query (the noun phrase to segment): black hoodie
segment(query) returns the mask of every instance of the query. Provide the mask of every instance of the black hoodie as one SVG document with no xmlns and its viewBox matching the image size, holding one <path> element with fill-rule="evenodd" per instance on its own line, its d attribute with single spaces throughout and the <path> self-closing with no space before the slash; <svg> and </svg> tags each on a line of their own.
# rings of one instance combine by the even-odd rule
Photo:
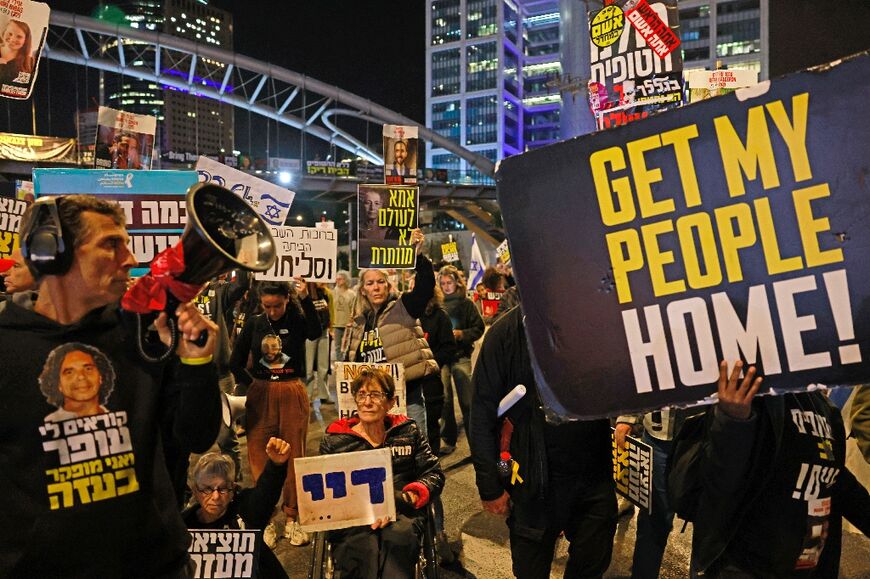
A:
<svg viewBox="0 0 870 579">
<path fill-rule="evenodd" d="M 97 308 L 75 324 L 63 325 L 8 301 L 0 305 L 0 495 L 5 501 L 0 513 L 0 577 L 164 577 L 177 575 L 187 563 L 189 536 L 178 512 L 162 455 L 160 424 L 168 425 L 179 445 L 202 453 L 214 442 L 220 422 L 220 400 L 214 363 L 189 367 L 173 357 L 167 364 L 146 364 L 139 359 L 117 307 Z M 55 385 L 60 372 L 56 365 L 39 380 L 53 350 L 70 342 L 92 355 L 99 377 L 101 414 L 79 418 L 58 408 L 64 398 Z M 62 363 L 67 354 L 51 357 Z M 112 392 L 105 392 L 113 380 Z"/>
</svg>

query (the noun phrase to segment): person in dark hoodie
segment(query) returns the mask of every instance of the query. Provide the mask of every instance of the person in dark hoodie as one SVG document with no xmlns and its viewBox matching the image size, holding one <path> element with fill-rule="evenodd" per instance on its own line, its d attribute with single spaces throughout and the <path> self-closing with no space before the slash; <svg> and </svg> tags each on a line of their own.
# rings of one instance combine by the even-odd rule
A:
<svg viewBox="0 0 870 579">
<path fill-rule="evenodd" d="M 0 381 L 0 423 L 4 424 L 0 452 L 0 491 L 7 501 L 0 516 L 0 577 L 188 577 L 190 560 L 187 550 L 190 538 L 178 511 L 160 445 L 159 423 L 168 421 L 179 444 L 202 453 L 214 442 L 220 422 L 220 399 L 213 356 L 216 327 L 189 302 L 176 309 L 180 337 L 176 351 L 165 363 L 145 363 L 135 350 L 131 328 L 116 304 L 127 289 L 130 269 L 137 263 L 129 251 L 123 211 L 118 205 L 89 195 L 72 195 L 38 201 L 25 212 L 21 224 L 22 254 L 38 280 L 39 296 L 30 309 L 7 300 L 0 305 L 0 353 L 3 370 Z M 61 345 L 76 342 L 105 354 L 115 375 L 114 387 L 103 404 L 105 412 L 55 423 L 45 420 L 54 409 L 40 389 L 39 377 L 50 352 Z M 165 311 L 153 322 L 161 341 L 169 345 L 170 332 Z M 204 347 L 194 342 L 203 332 L 209 336 Z"/>
<path fill-rule="evenodd" d="M 442 268 L 439 273 L 439 284 L 444 296 L 444 305 L 452 324 L 452 332 L 457 345 L 457 354 L 445 363 L 441 363 L 441 376 L 444 393 L 444 403 L 442 413 L 443 422 L 442 435 L 445 444 L 440 454 L 446 455 L 454 451 L 458 436 L 453 399 L 454 385 L 466 432 L 469 424 L 472 395 L 471 372 L 471 355 L 475 344 L 484 333 L 484 322 L 473 302 L 467 296 L 467 291 L 459 271 L 456 267 L 448 265 Z"/>
<path fill-rule="evenodd" d="M 385 448 L 391 448 L 393 485 L 396 496 L 397 521 L 391 521 L 387 518 L 377 520 L 371 525 L 331 531 L 329 535 L 338 575 L 345 579 L 362 578 L 409 579 L 413 577 L 425 515 L 422 509 L 440 494 L 445 481 L 444 475 L 424 436 L 415 421 L 405 416 L 387 414 L 395 403 L 395 383 L 389 374 L 378 369 L 362 370 L 350 387 L 357 405 L 357 416 L 338 420 L 329 426 L 321 442 L 320 454 L 325 455 Z"/>
</svg>

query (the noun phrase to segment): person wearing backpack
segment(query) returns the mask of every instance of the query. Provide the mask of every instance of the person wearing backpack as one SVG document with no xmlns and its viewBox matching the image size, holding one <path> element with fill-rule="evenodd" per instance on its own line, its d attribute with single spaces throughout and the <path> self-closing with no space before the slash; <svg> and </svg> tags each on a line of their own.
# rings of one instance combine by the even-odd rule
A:
<svg viewBox="0 0 870 579">
<path fill-rule="evenodd" d="M 695 509 L 691 571 L 693 577 L 735 578 L 750 577 L 837 577 L 839 568 L 843 515 L 866 535 L 870 532 L 870 495 L 845 466 L 845 434 L 841 415 L 820 391 L 798 392 L 756 397 L 762 382 L 752 365 L 741 379 L 744 364 L 738 361 L 731 367 L 723 360 L 717 385 L 718 403 L 708 410 L 696 474 L 700 479 L 700 492 Z"/>
</svg>

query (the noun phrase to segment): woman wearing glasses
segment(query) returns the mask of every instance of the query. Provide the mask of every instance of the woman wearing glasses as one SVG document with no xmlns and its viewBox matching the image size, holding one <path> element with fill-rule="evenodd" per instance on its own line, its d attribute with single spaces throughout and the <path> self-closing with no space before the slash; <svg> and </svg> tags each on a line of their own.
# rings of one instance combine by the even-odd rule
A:
<svg viewBox="0 0 870 579">
<path fill-rule="evenodd" d="M 214 452 L 201 456 L 190 472 L 189 484 L 196 502 L 182 512 L 182 517 L 189 529 L 263 529 L 269 522 L 274 506 L 280 495 L 287 471 L 287 463 L 290 456 L 290 444 L 281 439 L 272 437 L 264 448 L 269 460 L 255 487 L 247 489 L 238 489 L 235 483 L 235 465 L 229 456 Z M 259 563 L 256 577 L 287 579 L 287 574 L 271 549 L 266 549 L 261 546 L 259 550 Z"/>
<path fill-rule="evenodd" d="M 342 578 L 359 578 L 364 579 L 413 577 L 424 521 L 424 507 L 441 492 L 445 479 L 437 459 L 417 424 L 406 416 L 387 414 L 395 403 L 395 383 L 390 375 L 380 370 L 362 370 L 350 386 L 357 406 L 357 415 L 350 418 L 337 420 L 331 424 L 321 442 L 320 454 L 332 454 L 386 448 L 391 448 L 393 485 L 396 496 L 397 520 L 379 519 L 369 526 L 354 527 L 330 532 L 329 539 L 333 546 L 333 553 L 337 570 Z"/>
</svg>

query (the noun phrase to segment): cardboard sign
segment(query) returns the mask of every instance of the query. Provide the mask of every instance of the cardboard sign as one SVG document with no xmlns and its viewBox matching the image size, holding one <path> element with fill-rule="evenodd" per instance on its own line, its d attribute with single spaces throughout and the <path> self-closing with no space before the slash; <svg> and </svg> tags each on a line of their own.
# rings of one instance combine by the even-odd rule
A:
<svg viewBox="0 0 870 579">
<path fill-rule="evenodd" d="M 224 578 L 256 578 L 258 569 L 259 545 L 258 537 L 262 534 L 262 530 L 238 529 L 189 529 L 192 539 L 188 550 L 195 565 L 194 578 L 199 579 Z"/>
<path fill-rule="evenodd" d="M 31 95 L 36 79 L 42 51 L 47 35 L 51 10 L 47 4 L 28 0 L 0 2 L 0 58 L 3 62 L 0 66 L 0 96 L 18 100 L 28 99 Z"/>
<path fill-rule="evenodd" d="M 186 208 L 186 195 L 188 188 L 197 182 L 197 174 L 192 171 L 137 171 L 70 169 L 33 169 L 35 196 L 89 193 L 117 201 L 125 213 L 127 230 L 130 237 L 128 246 L 139 264 L 130 274 L 140 276 L 149 271 L 149 265 L 156 255 L 179 240 L 187 221 Z"/>
<path fill-rule="evenodd" d="M 392 521 L 396 520 L 391 453 L 390 447 L 373 450 L 294 459 L 296 487 L 298 494 L 299 523 L 304 530 L 309 532 L 338 529 L 371 524 L 377 519 L 389 516 Z"/>
<path fill-rule="evenodd" d="M 268 225 L 283 226 L 287 219 L 293 201 L 296 193 L 285 188 L 227 166 L 206 157 L 200 156 L 196 164 L 196 169 L 200 182 L 213 182 L 233 192 L 250 204 Z"/>
<path fill-rule="evenodd" d="M 610 131 L 589 135 L 503 160 L 497 175 L 498 194 L 512 248 L 514 273 L 520 288 L 555 287 L 564 279 L 572 279 L 571 291 L 524 294 L 525 325 L 543 403 L 559 415 L 586 418 L 632 413 L 701 401 L 716 391 L 720 360 L 741 360 L 758 366 L 763 392 L 805 389 L 813 384 L 856 385 L 870 380 L 870 326 L 856 322 L 866 318 L 870 294 L 870 229 L 862 225 L 870 217 L 865 170 L 870 142 L 870 121 L 860 111 L 870 87 L 870 56 L 865 54 L 810 72 L 798 73 Z"/>
<path fill-rule="evenodd" d="M 268 271 L 255 274 L 255 279 L 265 281 L 290 281 L 293 277 L 300 276 L 307 281 L 315 282 L 334 283 L 337 269 L 337 231 L 333 229 L 302 227 L 273 227 L 270 230 L 275 241 L 278 256 L 275 265 Z"/>
<path fill-rule="evenodd" d="M 646 37 L 633 26 L 625 26 L 624 20 L 627 16 L 620 16 L 618 7 L 611 5 L 589 14 L 590 34 L 591 79 L 588 86 L 590 106 L 600 129 L 615 127 L 646 117 L 653 113 L 679 105 L 682 100 L 682 56 L 679 50 L 660 57 L 648 43 Z M 676 0 L 656 0 L 649 4 L 644 0 L 644 8 L 636 7 L 633 13 L 636 19 L 639 14 L 654 15 L 664 27 L 656 27 L 656 36 L 675 34 L 680 23 Z M 621 30 L 617 41 L 612 38 L 617 29 Z"/>
<path fill-rule="evenodd" d="M 414 126 L 392 125 L 384 125 L 383 131 L 384 163 L 384 183 L 394 185 L 417 184 L 418 132 L 418 127 Z"/>
<path fill-rule="evenodd" d="M 612 440 L 613 476 L 615 483 L 616 492 L 638 507 L 652 513 L 653 471 L 653 452 L 651 446 L 638 439 L 627 435 L 625 449 L 619 451 L 614 436 Z"/>
<path fill-rule="evenodd" d="M 333 371 L 336 381 L 338 410 L 339 418 L 349 418 L 355 414 L 357 407 L 351 391 L 351 384 L 363 369 L 369 369 L 374 368 L 382 370 L 390 374 L 394 378 L 396 389 L 396 403 L 389 413 L 395 415 L 407 415 L 407 410 L 405 392 L 405 382 L 404 365 L 400 363 L 369 363 L 335 362 L 333 366 Z"/>
<path fill-rule="evenodd" d="M 419 211 L 419 189 L 415 187 L 408 187 L 384 185 L 358 185 L 358 268 L 371 268 L 413 269 L 416 263 L 416 248 L 411 242 L 411 233 L 418 227 Z"/>
<path fill-rule="evenodd" d="M 94 156 L 94 167 L 100 169 L 146 170 L 151 168 L 157 118 L 152 116 L 135 114 L 101 106 L 98 113 L 97 135 Z"/>
<path fill-rule="evenodd" d="M 503 264 L 508 266 L 511 262 L 511 258 L 510 251 L 507 238 L 496 248 L 497 259 Z"/>
<path fill-rule="evenodd" d="M 459 255 L 458 250 L 457 243 L 453 241 L 449 242 L 441 245 L 442 255 L 443 260 L 449 262 L 455 262 L 459 261 Z"/>
</svg>

